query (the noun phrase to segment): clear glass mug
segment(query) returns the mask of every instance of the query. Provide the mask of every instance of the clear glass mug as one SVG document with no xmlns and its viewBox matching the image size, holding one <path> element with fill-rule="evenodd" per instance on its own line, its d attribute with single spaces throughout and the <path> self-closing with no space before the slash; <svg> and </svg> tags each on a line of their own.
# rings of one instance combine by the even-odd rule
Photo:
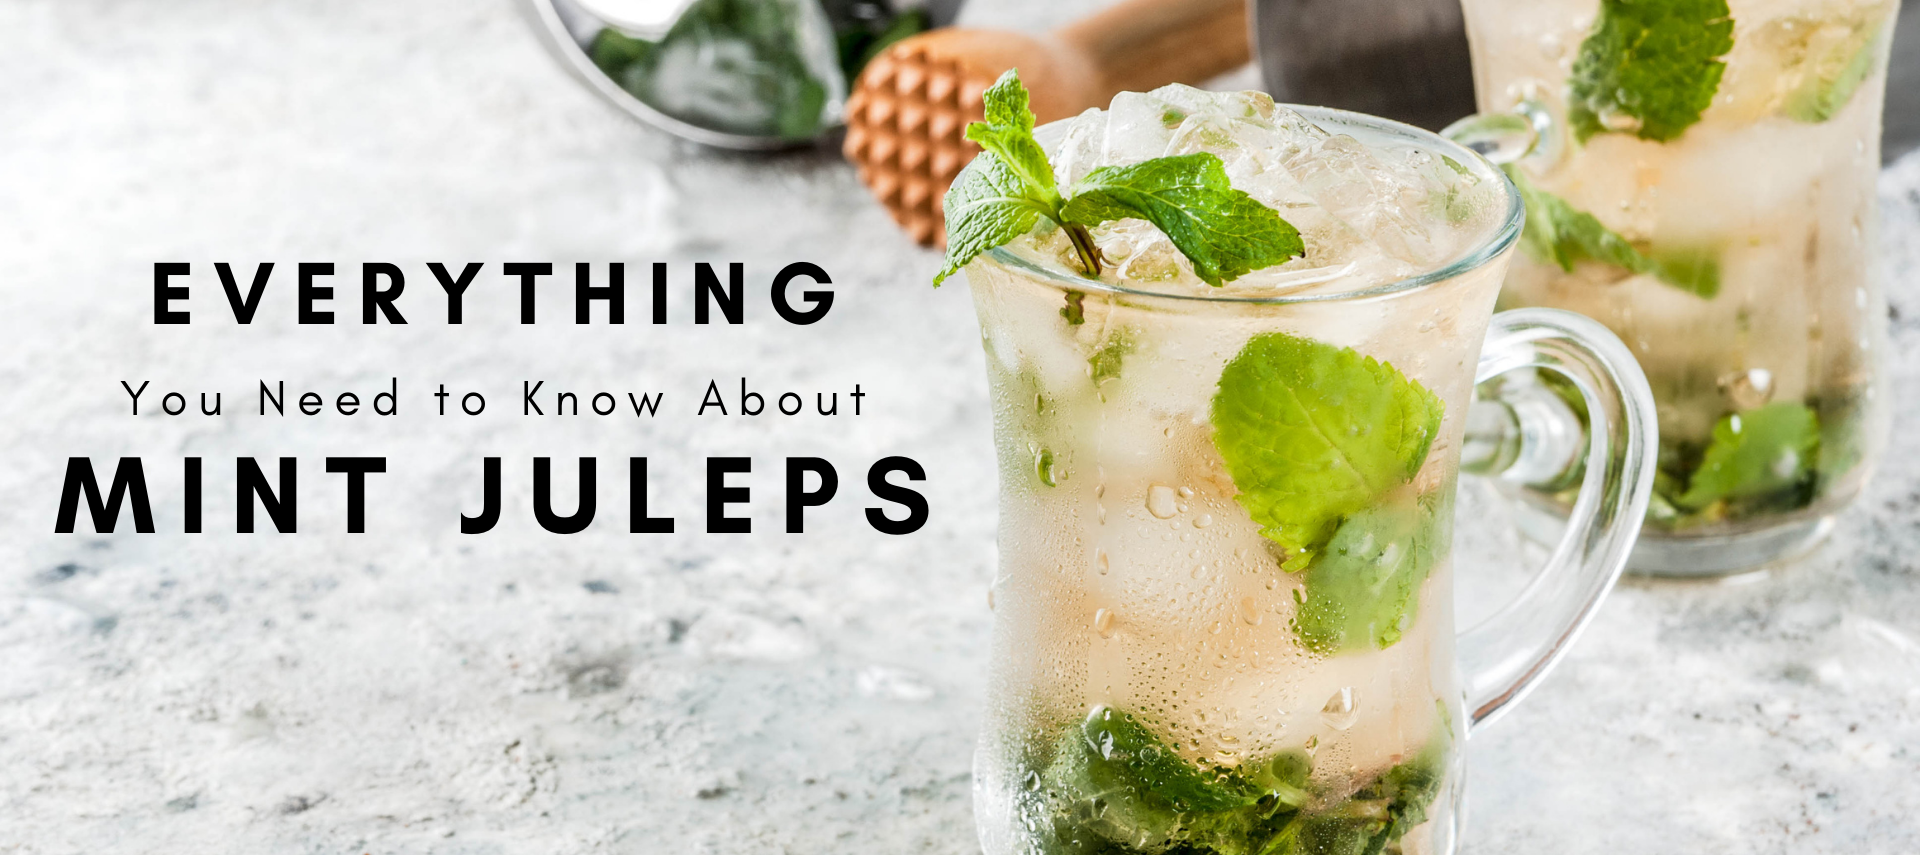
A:
<svg viewBox="0 0 1920 855">
<path fill-rule="evenodd" d="M 1474 249 L 1440 271 L 1348 294 L 1267 298 L 1179 297 L 1115 287 L 994 250 L 965 269 L 981 323 L 994 412 L 1001 496 L 990 690 L 974 773 L 977 824 L 986 855 L 1081 853 L 1452 852 L 1458 835 L 1462 739 L 1522 695 L 1567 647 L 1622 570 L 1650 492 L 1656 443 L 1652 401 L 1640 371 L 1618 339 L 1590 320 L 1557 310 L 1492 311 L 1523 218 L 1520 197 L 1492 165 L 1440 137 L 1386 120 L 1318 108 L 1295 108 L 1322 127 L 1380 145 L 1412 145 L 1450 158 L 1500 188 L 1506 207 Z M 1280 353 L 1269 367 L 1300 371 L 1291 394 L 1329 435 L 1406 427 L 1408 420 L 1364 403 L 1342 371 L 1395 376 L 1430 391 L 1431 445 L 1375 501 L 1346 515 L 1302 573 L 1241 506 L 1211 425 L 1215 391 L 1255 353 Z M 1449 551 L 1452 501 L 1461 461 L 1524 480 L 1562 473 L 1570 455 L 1584 464 L 1570 527 L 1537 580 L 1492 620 L 1455 636 Z M 1596 417 L 1588 433 L 1567 407 L 1537 407 L 1532 399 L 1474 401 L 1476 382 L 1538 371 L 1561 377 Z"/>
<path fill-rule="evenodd" d="M 1659 412 L 1660 472 L 1642 537 L 1629 566 L 1638 572 L 1714 576 L 1803 553 L 1830 530 L 1834 516 L 1860 493 L 1885 444 L 1889 418 L 1882 378 L 1886 307 L 1876 264 L 1876 188 L 1888 49 L 1899 0 L 1730 0 L 1732 45 L 1712 99 L 1694 125 L 1650 128 L 1625 114 L 1569 113 L 1569 104 L 1589 105 L 1570 90 L 1569 75 L 1603 12 L 1601 0 L 1464 0 L 1481 112 L 1446 131 L 1506 167 L 1529 192 L 1529 230 L 1501 296 L 1501 308 L 1547 306 L 1579 312 L 1603 322 L 1629 345 L 1649 377 Z M 1580 226 L 1587 215 L 1621 240 L 1599 259 L 1554 253 L 1546 223 Z M 1550 538 L 1565 514 L 1567 494 L 1551 487 L 1518 491 L 1523 529 Z"/>
</svg>

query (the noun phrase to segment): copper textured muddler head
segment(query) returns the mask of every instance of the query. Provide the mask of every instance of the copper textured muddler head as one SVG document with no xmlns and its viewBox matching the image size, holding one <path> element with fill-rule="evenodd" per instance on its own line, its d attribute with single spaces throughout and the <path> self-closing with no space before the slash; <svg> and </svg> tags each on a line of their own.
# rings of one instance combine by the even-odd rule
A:
<svg viewBox="0 0 1920 855">
<path fill-rule="evenodd" d="M 942 200 L 953 179 L 980 149 L 963 137 L 966 125 L 983 117 L 982 93 L 1008 68 L 1017 68 L 1031 96 L 1030 106 L 1041 123 L 1071 116 L 1092 107 L 1103 106 L 1119 91 L 1143 91 L 1174 82 L 1197 83 L 1239 67 L 1250 61 L 1245 6 L 1242 0 L 1132 0 L 1046 36 L 968 29 L 944 29 L 903 40 L 872 61 L 859 77 L 847 102 L 847 131 L 843 151 L 859 170 L 860 178 L 914 240 L 924 245 L 945 246 Z"/>
</svg>

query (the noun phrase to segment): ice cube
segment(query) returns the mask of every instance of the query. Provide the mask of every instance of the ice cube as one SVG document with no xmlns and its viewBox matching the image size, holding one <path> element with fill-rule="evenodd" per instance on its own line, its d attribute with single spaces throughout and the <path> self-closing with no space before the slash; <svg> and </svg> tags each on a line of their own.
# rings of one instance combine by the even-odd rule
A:
<svg viewBox="0 0 1920 855">
<path fill-rule="evenodd" d="M 1443 241 L 1433 233 L 1425 213 L 1431 198 L 1430 189 L 1410 175 L 1392 169 L 1357 139 L 1335 134 L 1285 160 L 1285 167 L 1312 199 L 1333 216 L 1393 256 L 1417 264 L 1430 264 L 1443 256 Z"/>
<path fill-rule="evenodd" d="M 1164 101 L 1149 94 L 1124 92 L 1115 97 L 1108 111 L 1107 129 L 1102 152 L 1101 165 L 1126 164 L 1163 156 L 1173 132 L 1187 114 Z"/>
<path fill-rule="evenodd" d="M 1284 134 L 1266 120 L 1228 117 L 1195 113 L 1184 120 L 1169 142 L 1167 154 L 1171 156 L 1203 152 L 1214 154 L 1221 159 L 1232 186 L 1248 193 L 1263 204 L 1281 211 L 1313 203 L 1283 166 L 1286 158 L 1300 142 Z"/>
<path fill-rule="evenodd" d="M 1105 165 L 1101 160 L 1108 124 L 1107 113 L 1097 108 L 1092 108 L 1070 120 L 1066 131 L 1052 156 L 1056 177 L 1060 187 L 1069 188 L 1099 166 Z"/>
</svg>

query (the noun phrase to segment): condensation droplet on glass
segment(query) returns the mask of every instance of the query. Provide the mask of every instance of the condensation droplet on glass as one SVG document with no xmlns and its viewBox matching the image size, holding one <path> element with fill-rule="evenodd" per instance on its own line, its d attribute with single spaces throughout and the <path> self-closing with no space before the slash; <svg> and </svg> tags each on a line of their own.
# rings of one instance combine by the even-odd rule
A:
<svg viewBox="0 0 1920 855">
<path fill-rule="evenodd" d="M 1252 596 L 1246 596 L 1241 599 L 1239 605 L 1240 618 L 1249 625 L 1257 626 L 1263 621 L 1263 616 L 1259 610 L 1258 604 Z"/>
<path fill-rule="evenodd" d="M 1321 715 L 1323 722 L 1337 730 L 1344 731 L 1352 727 L 1358 718 L 1356 699 L 1352 687 L 1343 687 L 1332 695 L 1323 707 Z"/>
<path fill-rule="evenodd" d="M 1193 519 L 1193 524 L 1195 528 L 1204 529 L 1210 526 L 1213 522 L 1213 518 L 1207 514 L 1200 514 Z"/>
<path fill-rule="evenodd" d="M 989 587 L 987 591 L 987 604 L 990 611 L 995 610 L 995 593 L 993 588 Z"/>
<path fill-rule="evenodd" d="M 1109 609 L 1101 608 L 1096 611 L 1093 621 L 1093 628 L 1103 638 L 1110 638 L 1114 632 L 1115 616 Z"/>
<path fill-rule="evenodd" d="M 1110 559 L 1105 549 L 1096 549 L 1095 564 L 1098 573 L 1103 576 L 1109 574 L 1110 564 Z"/>
<path fill-rule="evenodd" d="M 1319 740 L 1317 735 L 1309 737 L 1304 744 L 1304 748 L 1310 757 L 1316 752 L 1319 745 Z"/>
<path fill-rule="evenodd" d="M 1207 568 L 1203 565 L 1195 565 L 1190 572 L 1190 579 L 1199 580 L 1206 578 L 1207 574 Z"/>
<path fill-rule="evenodd" d="M 1041 784 L 1041 778 L 1037 771 L 1029 771 L 1024 780 L 1026 787 L 1029 791 L 1039 791 Z"/>
<path fill-rule="evenodd" d="M 1178 495 L 1182 498 L 1191 498 L 1195 495 L 1195 491 L 1190 486 L 1180 486 L 1177 491 Z"/>
<path fill-rule="evenodd" d="M 1155 484 L 1150 487 L 1146 502 L 1146 507 L 1150 514 L 1159 519 L 1172 519 L 1177 512 L 1174 488 L 1165 485 Z"/>
</svg>

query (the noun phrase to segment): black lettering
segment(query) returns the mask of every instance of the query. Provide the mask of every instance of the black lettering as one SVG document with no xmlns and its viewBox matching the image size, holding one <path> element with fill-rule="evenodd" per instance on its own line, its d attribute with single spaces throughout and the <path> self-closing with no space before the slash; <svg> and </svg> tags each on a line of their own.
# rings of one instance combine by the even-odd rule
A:
<svg viewBox="0 0 1920 855">
<path fill-rule="evenodd" d="M 786 480 L 786 532 L 795 534 L 804 532 L 804 508 L 825 505 L 836 495 L 838 483 L 837 473 L 829 461 L 812 457 L 789 457 L 787 461 Z M 804 488 L 807 472 L 815 473 L 821 481 L 818 490 L 808 491 Z"/>
<path fill-rule="evenodd" d="M 807 276 L 821 284 L 831 284 L 831 280 L 823 269 L 816 265 L 806 262 L 796 262 L 785 266 L 775 278 L 773 284 L 773 301 L 776 312 L 788 322 L 797 325 L 810 325 L 824 318 L 833 304 L 834 293 L 827 290 L 807 290 L 800 294 L 812 307 L 805 311 L 795 311 L 787 297 L 787 288 L 791 280 L 799 276 Z"/>
<path fill-rule="evenodd" d="M 365 475 L 369 473 L 385 473 L 387 461 L 382 457 L 327 457 L 325 465 L 327 473 L 344 473 L 348 475 L 347 488 L 347 509 L 348 515 L 347 532 L 352 533 L 365 533 Z"/>
<path fill-rule="evenodd" d="M 650 417 L 656 416 L 661 401 L 664 393 L 655 393 L 651 395 L 642 394 L 637 397 L 630 391 L 627 395 L 637 417 L 644 415 Z"/>
<path fill-rule="evenodd" d="M 467 264 L 457 279 L 450 276 L 444 264 L 437 262 L 430 262 L 429 268 L 448 297 L 447 324 L 456 325 L 463 323 L 463 295 L 483 266 L 480 262 L 472 262 Z"/>
<path fill-rule="evenodd" d="M 183 529 L 185 533 L 202 533 L 202 459 L 198 457 L 189 457 L 184 459 L 184 474 Z"/>
<path fill-rule="evenodd" d="M 535 299 L 536 277 L 552 274 L 552 264 L 543 262 L 539 263 L 516 262 L 503 264 L 503 270 L 507 275 L 520 277 L 520 323 L 524 325 L 535 323 Z"/>
<path fill-rule="evenodd" d="M 583 530 L 591 523 L 596 510 L 595 459 L 590 457 L 580 458 L 579 497 L 576 511 L 570 516 L 557 515 L 552 509 L 551 476 L 551 458 L 539 457 L 534 460 L 534 484 L 535 515 L 542 528 L 555 534 L 573 534 Z"/>
<path fill-rule="evenodd" d="M 250 324 L 255 314 L 274 265 L 270 262 L 257 265 L 247 296 L 243 300 L 229 264 L 222 262 L 215 265 L 228 301 L 237 322 L 242 325 Z"/>
<path fill-rule="evenodd" d="M 708 533 L 751 533 L 751 519 L 747 517 L 734 518 L 725 515 L 726 505 L 745 503 L 750 500 L 750 487 L 728 487 L 725 483 L 725 475 L 733 473 L 748 473 L 751 469 L 751 459 L 746 457 L 714 457 L 707 459 L 707 491 L 706 512 Z"/>
<path fill-rule="evenodd" d="M 404 277 L 398 266 L 390 263 L 368 263 L 363 266 L 363 324 L 377 324 L 379 317 L 384 316 L 388 323 L 404 325 L 408 323 L 393 304 L 405 289 Z M 387 290 L 379 288 L 380 277 L 387 277 L 392 284 Z"/>
<path fill-rule="evenodd" d="M 253 457 L 236 458 L 236 501 L 237 521 L 236 530 L 240 533 L 253 533 L 255 529 L 254 518 L 254 496 L 258 498 L 279 533 L 297 533 L 297 480 L 296 457 L 279 457 L 279 490 L 269 485 L 263 472 Z"/>
<path fill-rule="evenodd" d="M 907 517 L 899 521 L 890 520 L 881 508 L 868 507 L 865 512 L 868 522 L 878 532 L 893 535 L 907 535 L 922 528 L 930 515 L 925 497 L 911 488 L 893 485 L 887 481 L 887 476 L 896 471 L 904 473 L 909 481 L 925 481 L 924 468 L 915 460 L 901 456 L 891 456 L 876 462 L 868 471 L 868 488 L 875 498 L 898 504 L 907 509 Z"/>
<path fill-rule="evenodd" d="M 483 509 L 478 517 L 461 516 L 461 533 L 466 534 L 481 534 L 491 530 L 497 524 L 501 510 L 501 457 L 486 457 L 483 461 Z"/>
<path fill-rule="evenodd" d="M 169 277 L 190 275 L 191 264 L 183 262 L 156 262 L 154 266 L 154 324 L 190 324 L 190 312 L 184 310 L 176 311 L 169 308 L 172 300 L 183 300 L 189 298 L 189 289 L 185 286 L 173 286 L 168 283 Z"/>
<path fill-rule="evenodd" d="M 695 324 L 709 324 L 710 300 L 717 300 L 728 323 L 738 325 L 743 323 L 744 297 L 744 265 L 737 262 L 729 264 L 729 282 L 724 292 L 709 262 L 698 262 L 695 267 L 696 289 L 697 295 L 695 313 Z"/>
<path fill-rule="evenodd" d="M 757 393 L 752 393 L 747 390 L 746 379 L 742 377 L 740 383 L 741 392 L 740 399 L 740 410 L 743 416 L 756 416 L 764 412 L 764 398 Z M 750 410 L 748 402 L 750 398 L 753 402 Z"/>
<path fill-rule="evenodd" d="M 704 396 L 696 415 L 704 415 L 709 406 L 716 407 L 720 410 L 721 415 L 729 415 L 717 389 L 717 381 L 710 381 L 709 386 Z"/>
<path fill-rule="evenodd" d="M 656 325 L 663 325 L 667 323 L 667 264 L 663 262 L 655 262 L 652 268 L 652 323 Z"/>
<path fill-rule="evenodd" d="M 382 416 L 391 416 L 397 414 L 397 377 L 390 377 L 390 390 L 375 394 L 373 405 L 375 413 Z M 382 404 L 383 398 L 386 403 L 384 408 Z"/>
<path fill-rule="evenodd" d="M 335 268 L 331 262 L 303 263 L 297 266 L 298 289 L 298 323 L 324 325 L 333 323 L 334 317 L 333 312 L 316 309 L 314 303 L 333 300 L 333 287 L 318 285 L 314 281 L 318 276 L 332 276 Z"/>
<path fill-rule="evenodd" d="M 142 386 L 138 389 L 133 389 L 125 380 L 121 381 L 123 387 L 129 393 L 131 400 L 131 414 L 138 415 L 138 397 L 143 393 L 145 388 L 150 384 L 150 381 L 143 381 Z"/>
<path fill-rule="evenodd" d="M 648 515 L 648 462 L 646 457 L 630 457 L 630 532 L 638 534 L 661 534 L 674 532 L 675 521 L 672 517 L 657 518 Z"/>
<path fill-rule="evenodd" d="M 595 287 L 590 284 L 590 263 L 576 263 L 576 286 L 575 290 L 576 324 L 585 325 L 590 323 L 591 302 L 604 299 L 608 304 L 609 324 L 624 325 L 624 263 L 609 263 L 609 285 Z"/>
<path fill-rule="evenodd" d="M 104 502 L 90 459 L 85 457 L 69 457 L 57 513 L 55 533 L 66 534 L 74 532 L 80 496 L 84 492 L 95 531 L 99 533 L 114 533 L 123 500 L 129 500 L 133 513 L 136 532 L 151 533 L 155 530 L 141 460 L 137 457 L 123 457 L 119 459 L 107 496 Z"/>
</svg>

